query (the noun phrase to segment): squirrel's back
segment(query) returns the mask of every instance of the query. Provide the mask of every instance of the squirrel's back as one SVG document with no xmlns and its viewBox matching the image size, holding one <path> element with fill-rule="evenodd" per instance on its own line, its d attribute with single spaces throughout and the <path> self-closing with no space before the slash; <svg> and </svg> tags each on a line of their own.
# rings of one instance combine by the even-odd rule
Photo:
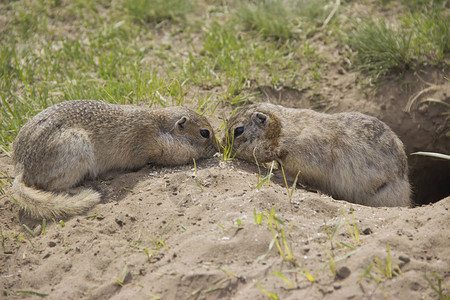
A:
<svg viewBox="0 0 450 300">
<path fill-rule="evenodd" d="M 237 157 L 250 161 L 267 162 L 274 160 L 281 162 L 287 174 L 294 177 L 298 174 L 300 182 L 329 194 L 338 199 L 343 199 L 356 203 L 374 206 L 410 206 L 410 188 L 408 180 L 408 170 L 407 159 L 402 142 L 388 126 L 376 118 L 356 112 L 325 114 L 306 109 L 294 109 L 266 103 L 252 105 L 239 111 L 228 120 L 229 130 L 228 136 L 233 137 L 232 145 Z"/>
</svg>

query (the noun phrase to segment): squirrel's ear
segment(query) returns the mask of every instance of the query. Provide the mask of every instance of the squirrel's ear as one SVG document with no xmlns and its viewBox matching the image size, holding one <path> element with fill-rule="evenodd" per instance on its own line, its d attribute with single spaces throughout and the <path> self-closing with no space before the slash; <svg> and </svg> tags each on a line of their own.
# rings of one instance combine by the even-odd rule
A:
<svg viewBox="0 0 450 300">
<path fill-rule="evenodd" d="M 270 117 L 266 114 L 261 112 L 256 112 L 252 114 L 252 122 L 258 126 L 261 126 L 266 127 L 269 125 L 269 121 Z"/>
<path fill-rule="evenodd" d="M 180 118 L 176 123 L 176 127 L 179 131 L 183 131 L 185 128 L 186 123 L 188 119 L 188 117 L 184 116 Z"/>
</svg>

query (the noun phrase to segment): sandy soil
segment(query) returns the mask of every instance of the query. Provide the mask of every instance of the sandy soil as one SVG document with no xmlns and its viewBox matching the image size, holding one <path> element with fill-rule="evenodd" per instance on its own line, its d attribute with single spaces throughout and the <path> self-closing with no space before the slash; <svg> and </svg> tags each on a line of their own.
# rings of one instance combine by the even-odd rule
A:
<svg viewBox="0 0 450 300">
<path fill-rule="evenodd" d="M 64 226 L 57 220 L 47 222 L 46 233 L 42 233 L 42 223 L 25 216 L 8 194 L 0 198 L 0 224 L 2 231 L 2 245 L 0 249 L 0 286 L 3 298 L 9 299 L 38 297 L 22 291 L 46 294 L 48 299 L 266 299 L 270 293 L 282 299 L 438 299 L 438 294 L 432 289 L 425 276 L 437 287 L 438 281 L 433 272 L 442 278 L 442 287 L 447 295 L 450 281 L 450 196 L 436 203 L 414 208 L 376 208 L 353 205 L 315 192 L 297 188 L 290 199 L 279 170 L 268 185 L 257 188 L 258 168 L 254 165 L 240 161 L 222 162 L 216 157 L 198 162 L 196 175 L 192 165 L 169 168 L 148 166 L 136 172 L 111 172 L 86 185 L 93 186 L 104 194 L 104 201 L 84 214 L 64 219 Z M 375 257 L 385 266 L 388 257 L 387 244 L 390 248 L 391 266 L 400 274 L 388 279 L 375 270 Z M 258 226 L 253 213 L 269 212 L 275 208 L 279 231 L 271 231 L 266 215 Z M 11 158 L 2 155 L 0 162 L 2 173 L 15 176 Z M 358 227 L 359 243 L 352 236 L 353 223 Z M 211 118 L 215 127 L 221 124 L 220 119 Z M 330 243 L 327 230 L 332 234 L 338 228 Z M 308 280 L 305 271 L 310 273 L 315 282 Z M 283 245 L 282 228 L 288 250 Z M 280 244 L 283 255 L 279 251 L 275 240 Z M 261 169 L 263 177 L 267 170 Z M 287 257 L 292 250 L 292 259 Z M 34 234 L 28 233 L 25 226 Z"/>
</svg>

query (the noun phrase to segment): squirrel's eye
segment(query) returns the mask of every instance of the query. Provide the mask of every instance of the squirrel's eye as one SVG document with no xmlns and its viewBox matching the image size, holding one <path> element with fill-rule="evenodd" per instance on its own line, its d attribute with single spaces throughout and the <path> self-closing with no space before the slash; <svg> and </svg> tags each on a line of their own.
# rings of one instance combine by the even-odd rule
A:
<svg viewBox="0 0 450 300">
<path fill-rule="evenodd" d="M 234 133 L 234 137 L 238 137 L 240 135 L 244 132 L 244 127 L 237 127 L 236 129 L 235 127 Z"/>
<path fill-rule="evenodd" d="M 200 130 L 200 132 L 201 136 L 205 138 L 209 138 L 210 136 L 210 131 L 205 129 L 204 129 Z"/>
</svg>

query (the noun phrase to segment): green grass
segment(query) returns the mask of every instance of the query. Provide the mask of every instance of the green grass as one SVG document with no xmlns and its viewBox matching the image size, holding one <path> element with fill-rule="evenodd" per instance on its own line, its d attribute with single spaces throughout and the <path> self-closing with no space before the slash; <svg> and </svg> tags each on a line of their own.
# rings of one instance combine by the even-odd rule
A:
<svg viewBox="0 0 450 300">
<path fill-rule="evenodd" d="M 216 143 L 217 143 L 221 161 L 230 161 L 234 158 L 235 154 L 234 152 L 233 154 L 233 144 L 234 140 L 232 136 L 230 136 L 225 116 L 223 116 L 223 123 L 221 127 L 221 131 L 224 131 L 224 143 L 221 143 L 217 138 Z"/>
<path fill-rule="evenodd" d="M 442 286 L 443 279 L 435 272 L 432 272 L 434 279 L 432 278 L 430 279 L 426 274 L 425 272 L 424 277 L 428 283 L 430 287 L 438 296 L 440 300 L 449 300 L 450 298 L 450 294 L 445 293 L 444 289 Z M 437 282 L 438 283 L 433 282 L 435 279 Z"/>
<path fill-rule="evenodd" d="M 38 292 L 34 291 L 24 290 L 18 290 L 14 292 L 16 294 L 31 295 L 35 296 L 44 297 L 48 296 L 50 294 Z"/>
<path fill-rule="evenodd" d="M 338 222 L 332 231 L 331 233 L 331 228 L 329 227 L 328 226 L 325 220 L 324 221 L 325 231 L 326 231 L 328 239 L 330 242 L 330 249 L 333 250 L 334 248 L 334 239 L 340 227 L 340 224 L 341 220 L 338 221 Z"/>
<path fill-rule="evenodd" d="M 114 277 L 114 279 L 115 283 L 119 285 L 119 286 L 123 286 L 126 282 L 128 278 L 130 278 L 131 273 L 130 272 L 128 266 L 129 265 L 125 265 L 119 277 Z"/>
<path fill-rule="evenodd" d="M 289 39 L 303 35 L 309 30 L 315 27 L 321 22 L 325 21 L 327 14 L 331 9 L 328 1 L 321 0 L 317 1 L 295 0 L 285 1 L 287 0 L 265 0 L 254 2 L 243 2 L 236 11 L 236 17 L 243 26 L 245 30 L 250 30 L 255 31 L 267 39 L 284 40 Z"/>
<path fill-rule="evenodd" d="M 259 256 L 255 261 L 255 263 L 265 259 L 272 250 L 273 246 L 276 246 L 280 259 L 297 268 L 284 272 L 299 274 L 304 277 L 310 282 L 312 283 L 316 281 L 315 277 L 303 266 L 298 262 L 294 255 L 292 244 L 288 239 L 287 236 L 291 230 L 294 224 L 293 223 L 288 227 L 287 234 L 284 228 L 285 224 L 276 214 L 274 206 L 270 211 L 267 210 L 263 213 L 257 213 L 255 208 L 253 212 L 256 224 L 261 226 L 264 215 L 267 221 L 267 225 L 273 237 L 269 245 L 267 252 Z M 292 283 L 279 271 L 273 271 L 273 274 L 277 276 L 287 283 L 290 289 L 294 288 Z"/>
<path fill-rule="evenodd" d="M 264 295 L 268 297 L 269 299 L 273 299 L 275 300 L 279 299 L 279 296 L 273 293 L 266 291 L 266 289 L 262 287 L 262 285 L 258 282 L 256 282 L 256 284 L 261 291 L 262 291 Z"/>
<path fill-rule="evenodd" d="M 4 255 L 10 255 L 14 253 L 15 252 L 15 248 L 17 248 L 21 246 L 21 244 L 26 243 L 26 239 L 28 241 L 33 248 L 33 244 L 29 238 L 25 235 L 22 236 L 21 234 L 13 232 L 8 232 L 4 231 L 3 227 L 0 227 L 0 231 L 1 243 L 0 241 L 2 251 L 1 254 Z M 21 226 L 25 233 L 29 234 L 29 231 L 25 230 L 26 229 L 22 226 L 23 224 L 19 222 Z"/>
<path fill-rule="evenodd" d="M 321 246 L 324 248 L 329 259 L 327 263 L 322 268 L 328 267 L 332 274 L 335 279 L 337 275 L 337 263 L 342 260 L 346 259 L 361 249 L 357 247 L 361 245 L 361 243 L 359 236 L 359 231 L 355 220 L 353 207 L 350 208 L 352 216 L 353 226 L 349 223 L 346 215 L 342 209 L 340 210 L 342 215 L 343 215 L 343 219 L 339 219 L 334 227 L 334 228 L 329 227 L 325 219 L 324 221 L 324 225 L 328 240 L 330 243 L 330 247 L 323 245 Z M 336 236 L 338 232 L 341 227 L 342 220 L 344 220 L 347 226 L 348 232 L 354 243 L 354 246 L 351 245 L 342 241 L 335 241 Z M 342 255 L 338 256 L 336 254 L 337 251 L 344 252 Z"/>
<path fill-rule="evenodd" d="M 329 258 L 329 262 L 328 265 L 330 270 L 333 275 L 333 277 L 336 277 L 337 273 L 337 265 L 335 260 L 331 252 L 332 251 L 327 251 L 327 254 Z"/>
<path fill-rule="evenodd" d="M 270 181 L 274 174 L 273 173 L 273 169 L 275 162 L 276 161 L 272 161 L 270 168 L 267 169 L 267 175 L 263 177 L 263 176 L 261 172 L 261 168 L 258 163 L 255 156 L 255 161 L 258 168 L 258 172 L 256 175 L 257 179 L 256 181 L 256 185 L 254 186 L 253 187 L 259 190 L 265 185 L 268 187 L 270 186 Z"/>
<path fill-rule="evenodd" d="M 143 23 L 150 22 L 161 22 L 165 20 L 173 21 L 179 19 L 184 19 L 186 15 L 193 8 L 194 0 L 126 0 L 128 1 L 123 1 L 123 5 L 127 8 L 128 12 L 133 19 Z"/>
<path fill-rule="evenodd" d="M 23 124 L 44 108 L 64 100 L 81 99 L 93 99 L 123 104 L 139 104 L 148 106 L 197 105 L 199 113 L 213 115 L 219 105 L 242 105 L 256 98 L 259 86 L 269 86 L 275 89 L 286 87 L 301 90 L 311 89 L 318 98 L 330 63 L 321 52 L 328 43 L 349 44 L 356 52 L 353 66 L 371 75 L 379 76 L 427 65 L 445 64 L 448 60 L 449 42 L 449 22 L 442 10 L 443 1 L 434 1 L 435 5 L 423 4 L 426 9 L 412 9 L 399 16 L 394 27 L 378 21 L 362 20 L 358 26 L 348 32 L 349 40 L 340 41 L 337 34 L 347 21 L 341 15 L 341 8 L 353 3 L 331 1 L 281 0 L 246 2 L 214 2 L 174 0 L 139 0 L 111 2 L 104 0 L 98 1 L 76 0 L 72 1 L 22 0 L 0 3 L 0 9 L 6 21 L 0 37 L 0 115 L 2 122 L 0 130 L 0 151 L 10 155 L 12 142 Z M 331 19 L 325 29 L 324 23 L 331 15 Z M 418 5 L 423 2 L 413 1 Z"/>
<path fill-rule="evenodd" d="M 12 184 L 12 180 L 8 173 L 6 172 L 1 172 L 0 170 L 0 196 L 5 195 L 6 195 L 7 192 L 6 187 L 11 186 Z M 2 149 L 1 147 L 0 145 L 0 149 Z"/>
<path fill-rule="evenodd" d="M 445 7 L 449 8 L 450 6 L 448 0 L 432 0 L 434 1 L 426 0 L 401 0 L 400 2 L 412 11 L 427 10 L 435 8 L 441 8 Z M 390 0 L 380 0 L 380 2 L 384 5 L 396 4 L 394 3 L 397 1 Z"/>
<path fill-rule="evenodd" d="M 347 217 L 342 209 L 341 208 L 341 212 L 345 220 L 348 230 L 349 231 L 355 246 L 359 246 L 360 244 L 360 236 L 357 224 L 355 220 L 354 214 L 354 210 L 352 206 L 351 205 L 350 209 L 352 217 L 353 225 L 350 225 L 350 223 L 347 218 Z"/>
<path fill-rule="evenodd" d="M 254 216 L 255 224 L 260 225 L 262 224 L 264 214 L 263 212 L 259 213 L 256 213 L 256 209 L 254 209 Z"/>
<path fill-rule="evenodd" d="M 283 1 L 262 1 L 254 3 L 249 2 L 241 6 L 237 11 L 237 16 L 247 30 L 254 30 L 262 34 L 266 38 L 287 39 L 293 37 L 292 26 L 289 21 L 289 9 L 283 3 Z"/>
<path fill-rule="evenodd" d="M 281 258 L 285 261 L 294 262 L 292 246 L 288 245 L 287 240 L 286 242 L 285 232 L 281 225 L 285 224 L 276 216 L 276 212 L 274 208 L 270 212 L 266 210 L 266 216 L 268 223 L 269 228 L 271 232 Z"/>
<path fill-rule="evenodd" d="M 298 171 L 294 180 L 292 184 L 292 186 L 290 189 L 289 187 L 284 169 L 282 164 L 280 164 L 281 169 L 285 185 L 288 194 L 289 202 L 291 203 L 292 198 L 295 191 L 298 179 L 300 174 L 300 170 Z"/>
<path fill-rule="evenodd" d="M 97 27 L 88 23 L 91 9 L 86 3 L 79 1 L 80 8 L 74 8 L 70 4 L 67 10 L 80 10 L 87 15 L 84 25 L 72 35 L 66 36 L 43 25 L 26 22 L 31 16 L 19 14 L 18 19 L 10 23 L 1 48 L 0 72 L 2 75 L 0 81 L 0 91 L 2 125 L 0 133 L 0 144 L 4 152 L 8 152 L 13 139 L 24 122 L 41 110 L 57 102 L 74 99 L 95 99 L 118 103 L 138 103 L 142 101 L 150 101 L 150 105 L 167 105 L 180 104 L 184 97 L 184 90 L 178 78 L 161 77 L 150 62 L 145 62 L 145 48 L 150 47 L 149 43 L 136 41 L 136 36 L 144 40 L 152 40 L 151 35 L 141 30 L 126 19 L 119 17 L 111 21 L 105 13 L 97 18 Z M 41 27 L 38 35 L 32 36 L 22 31 L 21 26 Z M 156 57 L 163 46 L 159 45 L 153 53 Z M 77 27 L 79 21 L 74 21 L 67 26 Z M 49 14 L 53 10 L 48 6 Z M 63 8 L 57 8 L 58 13 Z M 119 15 L 120 11 L 114 12 Z"/>
<path fill-rule="evenodd" d="M 355 29 L 348 33 L 349 37 L 348 42 L 351 47 L 357 51 L 354 62 L 360 70 L 376 78 L 389 74 L 403 72 L 409 69 L 416 70 L 423 66 L 430 65 L 448 64 L 448 58 L 450 47 L 450 22 L 444 11 L 440 9 L 434 9 L 430 11 L 409 13 L 400 18 L 399 22 L 395 25 L 386 23 L 386 21 L 382 19 L 375 20 L 367 19 L 355 24 Z"/>
<path fill-rule="evenodd" d="M 197 1 L 181 1 L 141 0 L 117 2 L 76 0 L 71 2 L 30 0 L 1 3 L 0 9 L 7 20 L 0 39 L 0 112 L 2 123 L 0 130 L 0 150 L 9 155 L 13 140 L 24 123 L 44 108 L 64 100 L 81 99 L 93 99 L 123 104 L 145 104 L 149 106 L 159 106 L 197 104 L 199 113 L 209 111 L 212 115 L 219 104 L 239 104 L 253 99 L 256 94 L 253 89 L 259 86 L 287 86 L 301 89 L 307 80 L 319 82 L 320 78 L 319 62 L 324 63 L 307 41 L 293 41 L 278 43 L 264 39 L 253 32 L 246 32 L 239 29 L 239 21 L 234 17 L 237 9 L 225 10 L 218 6 L 210 13 L 227 12 L 222 18 L 202 18 Z M 161 35 L 168 35 L 169 41 L 161 41 Z M 203 93 L 214 87 L 219 87 L 218 91 Z"/>
<path fill-rule="evenodd" d="M 269 85 L 289 84 L 294 86 L 301 85 L 301 81 L 297 79 L 297 73 L 301 66 L 300 57 L 292 60 L 292 56 L 299 54 L 297 44 L 286 44 L 279 46 L 274 43 L 265 41 L 243 32 L 238 31 L 235 24 L 230 21 L 224 24 L 213 21 L 205 27 L 201 38 L 202 40 L 201 48 L 193 46 L 183 66 L 183 75 L 196 85 L 208 88 L 220 86 L 224 96 L 219 99 L 225 103 L 238 104 L 248 100 L 251 94 L 242 94 L 243 90 L 249 87 L 252 82 L 257 84 L 269 80 Z"/>
<path fill-rule="evenodd" d="M 204 190 L 203 184 L 204 185 L 202 178 L 200 178 L 197 174 L 197 168 L 195 159 L 193 159 L 194 169 L 194 171 L 193 178 L 197 185 L 201 190 L 201 191 L 205 191 Z"/>
<path fill-rule="evenodd" d="M 378 258 L 374 258 L 374 270 L 378 273 L 380 277 L 377 277 L 379 281 L 383 281 L 385 279 L 389 279 L 395 276 L 397 276 L 401 274 L 401 269 L 397 266 L 393 267 L 391 257 L 389 244 L 386 245 L 387 255 L 385 259 L 383 264 Z"/>
<path fill-rule="evenodd" d="M 389 298 L 387 293 L 381 284 L 381 283 L 394 277 L 395 276 L 400 276 L 402 273 L 399 265 L 393 266 L 391 256 L 390 248 L 389 244 L 386 244 L 386 248 L 387 254 L 385 258 L 381 261 L 376 257 L 374 257 L 373 262 L 366 268 L 364 272 L 360 277 L 358 283 L 361 284 L 362 279 L 366 279 L 375 282 L 377 286 L 381 291 L 386 298 Z"/>
<path fill-rule="evenodd" d="M 437 64 L 443 62 L 450 52 L 450 21 L 445 12 L 439 9 L 435 9 L 427 12 L 416 12 L 412 14 L 408 14 L 401 19 L 401 23 L 405 30 L 409 30 L 411 33 L 411 42 L 410 46 L 413 53 L 412 57 L 419 62 L 434 64 Z"/>
<path fill-rule="evenodd" d="M 279 271 L 274 271 L 273 269 L 272 274 L 273 274 L 278 277 L 286 283 L 288 287 L 288 289 L 295 289 L 295 285 L 289 280 Z"/>
</svg>

